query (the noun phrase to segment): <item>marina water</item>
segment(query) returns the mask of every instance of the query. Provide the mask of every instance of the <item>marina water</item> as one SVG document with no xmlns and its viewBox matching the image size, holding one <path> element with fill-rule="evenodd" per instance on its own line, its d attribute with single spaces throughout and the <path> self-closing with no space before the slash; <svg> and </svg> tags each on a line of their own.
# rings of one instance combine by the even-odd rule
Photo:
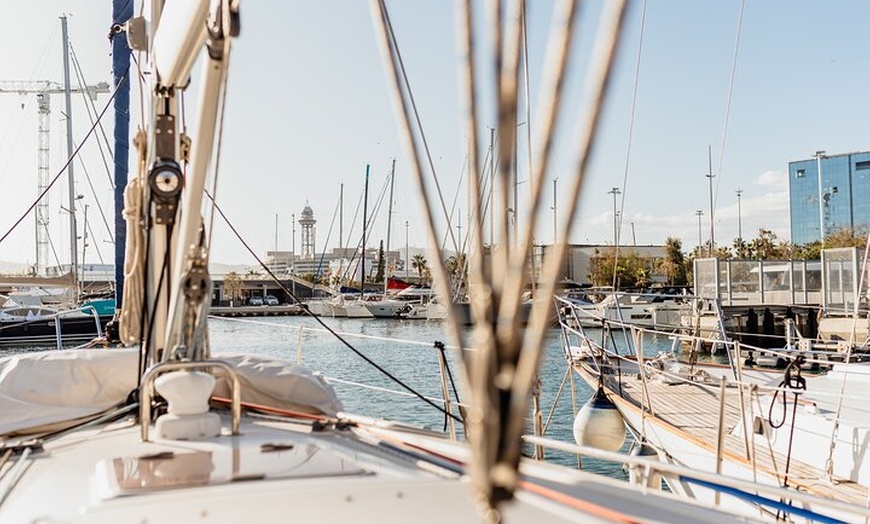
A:
<svg viewBox="0 0 870 524">
<path fill-rule="evenodd" d="M 408 392 L 353 352 L 335 337 L 327 332 L 313 319 L 305 317 L 265 317 L 258 319 L 210 319 L 210 342 L 213 353 L 238 351 L 260 353 L 293 361 L 300 355 L 304 366 L 323 374 L 335 389 L 347 412 L 379 417 L 427 427 L 439 431 L 445 431 L 445 418 L 442 413 Z M 360 352 L 416 391 L 440 404 L 441 386 L 437 340 L 449 345 L 446 322 L 440 321 L 373 319 L 323 318 L 324 322 Z M 593 393 L 587 384 L 572 373 L 565 382 L 558 402 L 554 405 L 560 385 L 566 375 L 566 363 L 559 330 L 553 327 L 547 334 L 541 365 L 541 409 L 548 437 L 573 443 L 573 416 L 571 379 L 578 410 Z M 628 478 L 621 465 L 584 459 L 582 467 L 618 478 Z M 576 456 L 546 450 L 546 460 L 577 467 Z M 447 348 L 446 355 L 457 388 L 461 388 L 455 349 Z M 631 441 L 628 437 L 623 450 L 627 452 Z"/>
<path fill-rule="evenodd" d="M 446 432 L 445 418 L 443 413 L 416 397 L 356 354 L 311 317 L 289 317 L 229 318 L 211 318 L 209 322 L 209 341 L 213 354 L 230 353 L 259 353 L 294 362 L 299 358 L 304 366 L 323 375 L 336 390 L 346 412 L 402 422 Z M 325 323 L 355 349 L 411 388 L 440 405 L 442 396 L 437 341 L 449 346 L 445 353 L 456 386 L 463 401 L 455 349 L 450 347 L 444 321 L 324 318 Z M 566 376 L 566 363 L 559 330 L 553 327 L 546 335 L 540 370 L 541 388 L 541 409 L 547 437 L 573 443 L 574 402 L 578 410 L 590 397 L 593 390 L 573 373 Z M 623 479 L 628 478 L 621 465 L 584 459 L 582 468 Z M 645 340 L 644 353 L 650 356 L 671 346 L 666 336 Z M 577 467 L 577 456 L 546 450 L 546 460 Z M 15 353 L 42 350 L 52 348 L 1 348 L 0 357 Z M 628 437 L 622 451 L 628 452 L 632 439 Z M 593 337 L 601 330 L 587 330 Z M 561 384 L 562 392 L 556 400 Z"/>
</svg>

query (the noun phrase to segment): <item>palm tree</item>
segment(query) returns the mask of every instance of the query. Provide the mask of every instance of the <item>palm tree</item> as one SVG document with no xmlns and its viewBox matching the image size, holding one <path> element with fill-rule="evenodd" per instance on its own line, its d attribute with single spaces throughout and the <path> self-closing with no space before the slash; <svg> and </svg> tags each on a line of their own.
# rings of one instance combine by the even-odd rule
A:
<svg viewBox="0 0 870 524">
<path fill-rule="evenodd" d="M 417 271 L 420 278 L 423 278 L 424 272 L 428 272 L 428 262 L 422 254 L 416 254 L 413 258 L 411 264 L 413 269 Z"/>
<path fill-rule="evenodd" d="M 670 285 L 683 285 L 687 284 L 686 266 L 680 239 L 673 237 L 666 238 L 666 251 L 665 258 L 662 262 L 661 265 Z"/>
</svg>

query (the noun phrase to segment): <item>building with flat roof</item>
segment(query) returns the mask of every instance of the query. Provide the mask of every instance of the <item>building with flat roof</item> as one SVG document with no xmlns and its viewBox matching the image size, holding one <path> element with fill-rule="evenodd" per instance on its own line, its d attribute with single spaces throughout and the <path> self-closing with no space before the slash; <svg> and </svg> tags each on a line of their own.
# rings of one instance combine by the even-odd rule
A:
<svg viewBox="0 0 870 524">
<path fill-rule="evenodd" d="M 791 243 L 804 244 L 818 240 L 836 231 L 848 228 L 858 229 L 870 226 L 870 152 L 856 152 L 826 156 L 825 151 L 818 151 L 813 158 L 788 163 Z"/>
</svg>

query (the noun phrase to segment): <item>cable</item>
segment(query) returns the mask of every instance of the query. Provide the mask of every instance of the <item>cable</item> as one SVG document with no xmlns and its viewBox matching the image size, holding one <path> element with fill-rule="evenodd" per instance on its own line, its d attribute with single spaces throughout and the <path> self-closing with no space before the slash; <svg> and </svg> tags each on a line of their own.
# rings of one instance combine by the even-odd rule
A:
<svg viewBox="0 0 870 524">
<path fill-rule="evenodd" d="M 80 92 L 85 103 L 86 111 L 93 125 L 94 121 L 91 111 L 93 109 L 95 115 L 96 111 L 93 99 L 87 93 L 88 87 L 73 47 L 70 43 L 70 51 L 74 70 L 79 84 Z M 97 135 L 97 144 L 110 186 L 114 190 L 114 182 L 106 155 L 103 149 L 103 142 L 99 140 L 100 135 Z M 103 125 L 99 124 L 100 133 L 108 151 L 110 156 L 114 155 Z M 125 75 L 119 83 L 127 79 Z"/>
<path fill-rule="evenodd" d="M 114 232 L 112 228 L 109 224 L 101 202 L 97 195 L 95 188 L 93 184 L 87 167 L 83 159 L 79 158 L 79 162 L 85 175 L 86 180 L 94 198 L 96 205 L 108 234 L 111 242 L 114 244 L 115 241 L 114 236 Z"/>
<path fill-rule="evenodd" d="M 445 344 L 441 341 L 435 341 L 433 346 L 441 352 L 442 360 L 444 362 L 445 370 L 450 381 L 451 386 L 459 408 L 460 414 L 464 420 L 465 417 L 465 411 L 460 399 L 458 391 L 456 387 L 452 372 L 450 368 L 445 349 Z M 445 412 L 444 427 L 444 431 L 447 431 L 448 419 Z"/>
<path fill-rule="evenodd" d="M 106 105 L 100 113 L 96 122 L 87 132 L 83 140 L 75 149 L 72 154 L 42 192 L 38 195 L 36 199 L 25 211 L 21 216 L 6 232 L 0 239 L 0 244 L 26 219 L 31 212 L 59 179 L 76 157 L 83 146 L 94 132 L 98 124 L 110 106 L 111 106 L 117 92 L 117 87 L 112 93 Z"/>
<path fill-rule="evenodd" d="M 317 316 L 311 315 L 307 308 L 303 307 L 304 311 L 349 349 L 388 378 L 423 401 L 439 411 L 448 415 L 458 422 L 464 422 L 458 417 L 450 413 L 409 386 L 351 345 L 350 343 L 333 330 Z M 211 200 L 213 207 L 243 246 L 280 288 L 298 304 L 302 305 L 300 300 L 287 288 L 258 256 L 233 225 L 209 192 L 205 190 L 205 195 Z"/>
<path fill-rule="evenodd" d="M 728 132 L 733 94 L 734 82 L 738 62 L 740 43 L 745 7 L 745 0 L 741 0 L 732 64 L 729 76 L 729 83 L 722 137 L 720 148 L 718 163 L 718 174 L 721 176 L 717 179 L 716 186 L 716 193 L 714 203 L 718 203 L 718 190 L 721 183 L 724 160 L 724 156 Z"/>
<path fill-rule="evenodd" d="M 642 8 L 637 51 L 637 56 L 634 73 L 632 96 L 628 130 L 627 146 L 622 184 L 622 197 L 620 205 L 620 210 L 618 219 L 614 218 L 617 222 L 616 241 L 614 248 L 614 267 L 612 281 L 612 285 L 615 291 L 617 287 L 619 250 L 622 226 L 624 217 L 625 200 L 627 195 L 627 183 L 629 171 L 631 150 L 632 146 L 635 118 L 641 61 L 644 38 L 647 6 L 647 0 L 643 1 Z"/>
</svg>

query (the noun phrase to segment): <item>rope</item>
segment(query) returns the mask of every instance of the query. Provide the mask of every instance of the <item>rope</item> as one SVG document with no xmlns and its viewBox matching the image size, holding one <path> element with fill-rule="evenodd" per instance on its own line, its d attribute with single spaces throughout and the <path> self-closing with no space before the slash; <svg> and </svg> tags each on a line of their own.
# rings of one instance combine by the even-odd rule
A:
<svg viewBox="0 0 870 524">
<path fill-rule="evenodd" d="M 734 83 L 739 54 L 739 50 L 745 6 L 745 0 L 741 0 L 736 37 L 731 70 L 729 76 L 729 83 L 722 137 L 720 148 L 718 163 L 718 172 L 720 175 L 716 182 L 716 191 L 714 204 L 718 198 L 718 190 L 721 183 L 725 149 L 729 125 Z"/>
<path fill-rule="evenodd" d="M 105 113 L 112 104 L 117 92 L 117 85 L 105 106 L 100 113 L 95 124 L 91 126 L 81 143 L 77 146 L 71 155 L 57 173 L 33 202 L 6 232 L 0 239 L 0 244 L 25 220 L 41 200 L 46 196 L 49 191 L 64 173 L 77 156 L 83 146 L 94 132 Z"/>
<path fill-rule="evenodd" d="M 458 243 L 453 232 L 453 228 L 450 225 L 450 218 L 451 214 L 448 212 L 440 183 L 434 164 L 425 131 L 421 121 L 419 113 L 397 40 L 393 28 L 389 13 L 385 7 L 383 12 L 385 25 L 388 32 L 390 43 L 395 53 L 397 65 L 400 72 L 415 120 L 420 139 L 423 146 L 439 200 L 442 212 L 448 221 L 447 233 L 449 234 L 454 250 L 458 253 L 460 252 Z"/>
<path fill-rule="evenodd" d="M 792 452 L 793 440 L 795 431 L 796 417 L 796 413 L 799 395 L 806 390 L 806 384 L 805 380 L 801 375 L 800 366 L 803 360 L 800 356 L 791 362 L 784 372 L 784 380 L 778 385 L 792 390 L 793 394 L 792 411 L 785 465 L 783 475 L 782 487 L 787 488 Z M 773 428 L 778 429 L 784 425 L 786 420 L 787 400 L 786 394 L 782 392 L 783 418 L 778 424 L 773 421 L 773 411 L 776 400 L 780 392 L 776 390 L 771 401 L 768 413 L 768 421 Z M 785 509 L 777 510 L 777 520 L 785 517 L 790 513 Z M 792 376 L 792 370 L 796 370 L 796 376 Z"/>
<path fill-rule="evenodd" d="M 568 365 L 566 372 L 561 381 L 553 402 L 551 409 L 546 419 L 542 432 L 542 436 L 545 435 L 549 427 L 550 422 L 563 392 L 566 383 L 569 377 L 569 374 L 573 373 L 572 367 Z"/>
<path fill-rule="evenodd" d="M 296 331 L 315 332 L 332 334 L 337 333 L 345 337 L 399 343 L 407 345 L 414 345 L 429 348 L 433 347 L 432 343 L 413 340 L 384 337 L 347 332 L 343 332 L 326 329 L 321 329 L 302 326 L 295 326 L 270 322 L 239 318 L 225 317 L 210 315 L 212 319 L 229 322 L 234 322 L 265 326 Z M 444 345 L 449 349 L 458 349 L 457 347 L 450 345 Z M 474 351 L 470 348 L 465 348 L 464 351 Z"/>
<path fill-rule="evenodd" d="M 641 61 L 644 37 L 647 6 L 647 1 L 643 0 L 637 52 L 637 56 L 634 73 L 631 107 L 630 111 L 627 144 L 625 161 L 622 184 L 622 198 L 620 204 L 619 217 L 613 219 L 617 222 L 616 239 L 616 244 L 614 247 L 614 263 L 612 283 L 613 288 L 616 289 L 617 285 L 619 247 L 624 213 L 625 201 L 627 194 L 627 182 L 629 171 L 631 150 L 633 138 L 633 129 L 634 127 Z"/>
<path fill-rule="evenodd" d="M 417 397 L 414 394 L 402 391 L 382 387 L 378 386 L 374 386 L 358 382 L 351 381 L 328 376 L 322 377 L 330 383 L 336 383 L 382 392 L 412 398 Z M 444 399 L 436 397 L 424 397 L 434 402 L 443 403 Z M 466 405 L 458 403 L 459 406 L 466 407 Z"/>
<path fill-rule="evenodd" d="M 459 395 L 447 357 L 445 353 L 445 349 L 446 347 L 444 343 L 440 341 L 435 341 L 434 347 L 440 351 L 444 357 L 445 365 L 449 379 L 451 384 L 451 388 L 457 401 L 457 403 L 461 404 Z"/>
<path fill-rule="evenodd" d="M 127 237 L 124 272 L 125 280 L 123 291 L 122 309 L 120 314 L 119 333 L 121 341 L 125 344 L 133 344 L 139 342 L 139 338 L 143 321 L 142 316 L 144 296 L 144 283 L 145 273 L 144 266 L 146 241 L 140 223 L 142 214 L 143 194 L 141 187 L 141 177 L 135 177 L 129 181 L 124 193 L 124 207 L 123 216 L 127 224 Z"/>
<path fill-rule="evenodd" d="M 441 341 L 436 340 L 433 345 L 433 347 L 440 351 L 441 362 L 443 361 L 446 373 L 451 385 L 452 390 L 460 410 L 460 415 L 464 420 L 465 414 L 460 399 L 458 391 L 455 384 L 453 376 L 445 350 L 445 344 Z M 445 411 L 444 426 L 444 430 L 446 432 L 449 420 Z M 451 435 L 455 435 L 454 429 L 451 425 Z M 444 402 L 446 406 L 449 401 L 445 397 Z M 447 397 L 450 395 L 444 390 L 444 396 Z M 442 378 L 442 385 L 443 383 L 443 376 Z"/>
</svg>

